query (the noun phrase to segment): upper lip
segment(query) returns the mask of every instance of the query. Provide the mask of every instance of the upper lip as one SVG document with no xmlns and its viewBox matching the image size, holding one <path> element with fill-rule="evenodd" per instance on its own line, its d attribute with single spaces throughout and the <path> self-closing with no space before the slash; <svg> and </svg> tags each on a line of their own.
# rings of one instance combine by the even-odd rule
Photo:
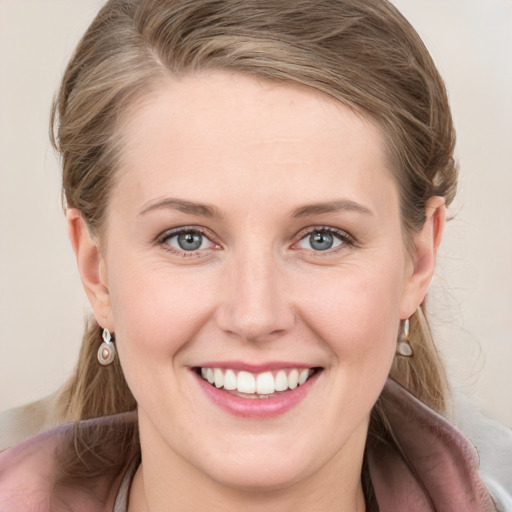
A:
<svg viewBox="0 0 512 512">
<path fill-rule="evenodd" d="M 230 369 L 242 371 L 246 371 L 252 373 L 262 373 L 266 371 L 272 371 L 290 368 L 299 368 L 303 369 L 316 368 L 320 366 L 306 363 L 283 361 L 273 361 L 258 363 L 248 363 L 241 361 L 210 361 L 197 365 L 196 368 L 209 368 Z"/>
</svg>

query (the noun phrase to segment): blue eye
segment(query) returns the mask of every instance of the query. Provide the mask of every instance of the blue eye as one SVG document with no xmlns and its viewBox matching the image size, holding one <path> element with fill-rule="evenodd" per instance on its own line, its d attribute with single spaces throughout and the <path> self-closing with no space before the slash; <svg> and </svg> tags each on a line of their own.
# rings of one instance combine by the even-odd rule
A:
<svg viewBox="0 0 512 512">
<path fill-rule="evenodd" d="M 215 245 L 202 233 L 199 231 L 190 229 L 188 230 L 184 230 L 170 235 L 165 238 L 165 243 L 176 249 L 183 251 L 190 252 L 211 248 Z"/>
<path fill-rule="evenodd" d="M 325 232 L 315 232 L 309 236 L 309 242 L 312 248 L 316 250 L 321 251 L 331 249 L 334 245 L 334 237 L 331 233 Z"/>
<path fill-rule="evenodd" d="M 326 251 L 337 247 L 346 241 L 347 237 L 327 229 L 318 229 L 310 232 L 299 241 L 297 245 L 299 248 L 317 251 Z"/>
</svg>

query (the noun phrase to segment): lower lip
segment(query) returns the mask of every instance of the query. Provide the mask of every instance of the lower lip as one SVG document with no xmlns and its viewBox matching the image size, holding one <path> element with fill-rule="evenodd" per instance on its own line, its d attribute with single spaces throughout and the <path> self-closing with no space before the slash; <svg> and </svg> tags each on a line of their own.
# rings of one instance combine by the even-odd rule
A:
<svg viewBox="0 0 512 512">
<path fill-rule="evenodd" d="M 222 388 L 217 388 L 206 381 L 200 376 L 194 372 L 200 386 L 210 400 L 227 412 L 235 416 L 252 419 L 265 419 L 280 416 L 304 400 L 311 388 L 321 372 L 317 371 L 303 384 L 292 390 L 287 391 L 270 398 L 244 398 L 232 394 Z"/>
</svg>

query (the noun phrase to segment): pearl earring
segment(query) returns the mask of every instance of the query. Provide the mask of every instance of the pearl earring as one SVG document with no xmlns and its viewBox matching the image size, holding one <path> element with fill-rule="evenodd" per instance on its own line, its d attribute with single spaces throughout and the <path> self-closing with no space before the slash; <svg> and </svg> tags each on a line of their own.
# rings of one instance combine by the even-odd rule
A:
<svg viewBox="0 0 512 512">
<path fill-rule="evenodd" d="M 98 360 L 101 365 L 106 366 L 112 363 L 116 355 L 116 351 L 115 346 L 111 340 L 111 334 L 109 330 L 105 328 L 102 335 L 103 339 L 103 342 L 100 346 L 97 353 Z"/>
<path fill-rule="evenodd" d="M 396 350 L 396 354 L 406 358 L 412 357 L 414 353 L 412 348 L 410 344 L 410 323 L 408 318 L 403 323 L 402 333 L 401 333 L 398 341 Z"/>
</svg>

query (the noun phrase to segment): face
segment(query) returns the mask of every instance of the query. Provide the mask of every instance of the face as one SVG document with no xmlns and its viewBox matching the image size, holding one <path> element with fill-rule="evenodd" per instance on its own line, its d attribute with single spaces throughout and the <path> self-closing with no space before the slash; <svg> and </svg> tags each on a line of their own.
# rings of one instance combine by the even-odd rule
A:
<svg viewBox="0 0 512 512">
<path fill-rule="evenodd" d="M 98 284 L 88 292 L 99 323 L 115 332 L 118 351 L 128 383 L 138 403 L 142 446 L 155 465 L 179 469 L 179 474 L 242 488 L 278 487 L 339 474 L 347 467 L 360 467 L 370 412 L 384 384 L 394 355 L 399 322 L 411 315 L 425 293 L 418 280 L 418 256 L 407 251 L 401 227 L 398 190 L 389 167 L 383 139 L 377 127 L 338 102 L 307 89 L 218 72 L 194 75 L 168 82 L 136 107 L 123 129 L 124 147 L 120 170 L 108 209 L 99 262 Z"/>
</svg>

